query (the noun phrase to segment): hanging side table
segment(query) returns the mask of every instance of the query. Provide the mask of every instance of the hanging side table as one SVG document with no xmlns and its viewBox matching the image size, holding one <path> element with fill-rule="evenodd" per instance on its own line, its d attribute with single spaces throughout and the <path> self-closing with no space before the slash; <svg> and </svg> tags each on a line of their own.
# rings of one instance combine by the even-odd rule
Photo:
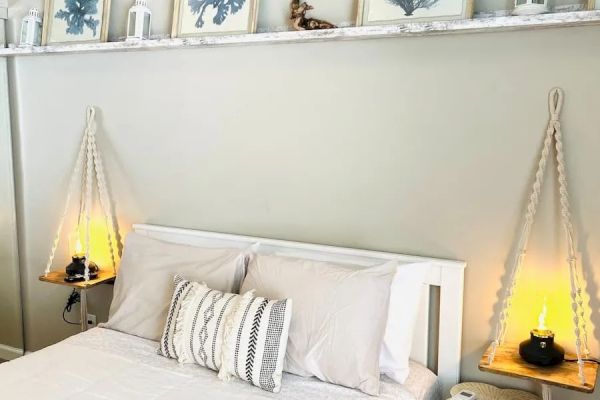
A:
<svg viewBox="0 0 600 400">
<path fill-rule="evenodd" d="M 87 300 L 87 290 L 92 288 L 101 284 L 109 284 L 115 281 L 116 275 L 112 270 L 101 270 L 99 273 L 98 278 L 93 280 L 69 283 L 65 281 L 66 274 L 62 271 L 53 271 L 45 275 L 40 275 L 39 280 L 44 282 L 67 286 L 76 289 L 80 295 L 80 326 L 82 332 L 88 330 L 87 309 L 88 311 Z"/>
<path fill-rule="evenodd" d="M 87 124 L 70 182 L 65 205 L 50 253 L 44 274 L 39 277 L 40 281 L 72 287 L 80 292 L 81 331 L 87 330 L 87 290 L 101 284 L 114 282 L 117 272 L 116 264 L 122 247 L 117 242 L 119 237 L 117 233 L 102 161 L 95 137 L 96 131 L 95 110 L 92 106 L 87 108 Z M 63 270 L 52 270 L 55 254 L 61 239 L 64 224 L 68 214 L 71 201 L 78 182 L 80 187 L 79 217 L 76 228 L 77 238 L 77 244 L 81 247 L 73 257 L 74 262 L 78 259 L 82 274 L 78 281 L 68 280 L 68 274 Z M 93 205 L 93 190 L 94 182 L 96 183 L 97 191 L 107 231 L 107 238 L 112 264 L 111 268 L 101 268 L 90 277 L 90 266 L 96 266 L 90 259 L 91 225 L 91 212 Z M 84 234 L 84 245 L 80 244 L 80 233 Z"/>
<path fill-rule="evenodd" d="M 557 386 L 567 389 L 588 393 L 594 392 L 598 369 L 598 364 L 587 360 L 590 353 L 588 348 L 587 329 L 582 293 L 581 278 L 577 268 L 577 262 L 574 241 L 574 231 L 570 215 L 570 206 L 563 148 L 561 127 L 559 119 L 563 103 L 563 90 L 556 88 L 550 92 L 549 99 L 550 120 L 547 129 L 543 148 L 526 212 L 524 225 L 518 243 L 517 252 L 513 261 L 510 273 L 510 282 L 505 291 L 494 340 L 484 354 L 479 365 L 479 369 L 487 372 L 526 379 L 541 383 L 543 400 L 551 400 L 550 386 Z M 568 256 L 567 260 L 570 276 L 571 305 L 573 312 L 573 320 L 576 354 L 566 355 L 566 359 L 575 359 L 577 363 L 565 361 L 555 366 L 537 366 L 524 361 L 519 354 L 519 345 L 505 343 L 508 319 L 513 296 L 525 257 L 529 238 L 540 198 L 545 170 L 552 145 L 554 145 L 556 156 L 561 210 L 562 224 L 566 235 Z M 553 342 L 554 335 L 550 330 L 546 330 L 549 334 Z"/>
</svg>

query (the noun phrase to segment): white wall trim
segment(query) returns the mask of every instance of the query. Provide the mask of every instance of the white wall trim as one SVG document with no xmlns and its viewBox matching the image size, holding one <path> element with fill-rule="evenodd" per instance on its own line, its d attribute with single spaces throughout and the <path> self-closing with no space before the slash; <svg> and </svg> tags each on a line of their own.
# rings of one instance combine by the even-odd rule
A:
<svg viewBox="0 0 600 400">
<path fill-rule="evenodd" d="M 2 344 L 0 344 L 0 359 L 6 360 L 10 361 L 20 357 L 24 354 L 22 349 L 17 348 Z"/>
</svg>

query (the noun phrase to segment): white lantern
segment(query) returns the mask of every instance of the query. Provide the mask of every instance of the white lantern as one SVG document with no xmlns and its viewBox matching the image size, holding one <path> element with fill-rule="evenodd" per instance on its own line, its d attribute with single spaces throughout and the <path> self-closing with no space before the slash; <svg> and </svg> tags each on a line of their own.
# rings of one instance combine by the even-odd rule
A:
<svg viewBox="0 0 600 400">
<path fill-rule="evenodd" d="M 548 7 L 548 0 L 515 0 L 515 7 L 513 11 L 513 15 L 530 15 L 541 14 L 549 12 Z"/>
<path fill-rule="evenodd" d="M 127 28 L 127 41 L 132 41 L 149 39 L 151 26 L 151 10 L 148 8 L 146 0 L 136 0 L 134 5 L 130 8 L 129 12 Z"/>
<path fill-rule="evenodd" d="M 31 8 L 27 16 L 22 20 L 20 40 L 20 47 L 34 46 L 38 46 L 41 44 L 42 24 L 42 19 L 40 16 L 40 12 L 35 8 Z"/>
</svg>

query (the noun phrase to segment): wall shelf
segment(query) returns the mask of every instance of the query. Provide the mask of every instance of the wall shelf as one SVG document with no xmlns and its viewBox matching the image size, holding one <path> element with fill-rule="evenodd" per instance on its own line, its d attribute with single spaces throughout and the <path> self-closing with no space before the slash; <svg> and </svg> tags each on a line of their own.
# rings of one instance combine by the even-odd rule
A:
<svg viewBox="0 0 600 400">
<path fill-rule="evenodd" d="M 0 57 L 32 56 L 33 55 L 128 51 L 195 48 L 240 45 L 288 43 L 300 43 L 328 41 L 420 36 L 465 33 L 478 33 L 560 27 L 567 27 L 593 25 L 600 25 L 600 11 L 581 11 L 579 12 L 555 13 L 531 16 L 513 16 L 451 21 L 424 22 L 395 25 L 355 27 L 316 31 L 293 31 L 221 36 L 209 36 L 194 38 L 180 38 L 153 40 L 138 42 L 115 42 L 61 45 L 27 48 L 12 48 L 0 49 Z"/>
<path fill-rule="evenodd" d="M 488 362 L 489 355 L 492 350 L 492 345 L 488 348 L 482 357 L 478 368 L 482 371 L 513 377 L 526 379 L 543 384 L 561 387 L 567 389 L 587 393 L 594 393 L 598 372 L 598 364 L 590 362 L 586 362 L 584 366 L 584 371 L 586 384 L 581 384 L 578 374 L 578 365 L 573 362 L 564 362 L 556 366 L 548 367 L 541 367 L 530 364 L 521 359 L 519 355 L 518 345 L 514 344 L 509 344 L 498 347 L 492 366 Z M 576 356 L 571 354 L 566 356 L 572 359 L 576 359 Z"/>
<path fill-rule="evenodd" d="M 98 275 L 98 278 L 93 280 L 77 282 L 65 282 L 66 273 L 63 271 L 53 271 L 49 272 L 47 276 L 43 275 L 39 276 L 39 281 L 50 283 L 57 284 L 79 289 L 86 289 L 94 287 L 101 284 L 113 282 L 117 275 L 111 270 L 101 269 Z"/>
</svg>

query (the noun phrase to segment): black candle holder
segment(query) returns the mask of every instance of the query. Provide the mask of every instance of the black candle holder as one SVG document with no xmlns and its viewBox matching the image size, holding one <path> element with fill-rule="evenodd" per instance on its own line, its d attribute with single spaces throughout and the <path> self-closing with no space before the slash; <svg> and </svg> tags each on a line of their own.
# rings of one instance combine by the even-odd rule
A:
<svg viewBox="0 0 600 400">
<path fill-rule="evenodd" d="M 564 349 L 559 345 L 554 342 L 554 332 L 547 330 L 533 329 L 530 333 L 530 339 L 522 342 L 519 347 L 519 354 L 526 362 L 540 366 L 551 366 L 559 364 L 564 361 Z"/>
<path fill-rule="evenodd" d="M 86 258 L 82 255 L 77 254 L 72 257 L 72 261 L 66 268 L 66 276 L 64 280 L 67 282 L 80 282 L 85 280 L 85 264 Z M 99 268 L 97 264 L 91 261 L 90 261 L 88 266 L 89 272 L 89 280 L 97 279 L 99 270 Z"/>
</svg>

